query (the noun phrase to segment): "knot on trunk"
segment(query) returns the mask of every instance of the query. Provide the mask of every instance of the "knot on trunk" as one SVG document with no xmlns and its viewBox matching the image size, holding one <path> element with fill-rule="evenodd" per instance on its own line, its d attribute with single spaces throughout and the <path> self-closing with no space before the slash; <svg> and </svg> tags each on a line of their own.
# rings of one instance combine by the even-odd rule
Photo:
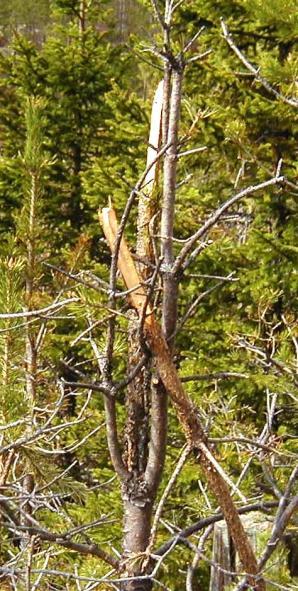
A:
<svg viewBox="0 0 298 591">
<path fill-rule="evenodd" d="M 139 476 L 132 474 L 131 478 L 124 482 L 122 486 L 122 494 L 124 499 L 129 501 L 133 505 L 137 507 L 144 507 L 148 504 L 152 502 L 150 498 L 150 493 L 149 488 L 147 483 L 144 479 L 143 475 Z"/>
</svg>

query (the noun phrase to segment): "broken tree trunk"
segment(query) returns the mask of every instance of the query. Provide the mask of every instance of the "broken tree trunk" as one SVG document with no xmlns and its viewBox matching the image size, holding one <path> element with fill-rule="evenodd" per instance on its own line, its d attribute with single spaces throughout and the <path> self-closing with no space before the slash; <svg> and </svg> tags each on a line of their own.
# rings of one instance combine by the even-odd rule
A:
<svg viewBox="0 0 298 591">
<path fill-rule="evenodd" d="M 229 531 L 240 558 L 242 564 L 248 576 L 248 581 L 251 586 L 258 591 L 265 591 L 265 581 L 257 576 L 258 570 L 257 561 L 233 501 L 227 484 L 222 471 L 208 448 L 207 439 L 200 421 L 197 410 L 184 389 L 179 377 L 161 329 L 148 302 L 133 260 L 123 236 L 120 245 L 119 254 L 117 264 L 128 290 L 132 290 L 129 297 L 132 305 L 142 319 L 145 311 L 144 328 L 144 333 L 151 351 L 155 359 L 159 376 L 173 403 L 187 440 L 193 449 L 202 468 L 209 486 L 225 516 Z M 114 252 L 118 230 L 118 226 L 115 211 L 111 208 L 103 208 L 101 216 L 101 220 L 104 232 L 112 252 Z"/>
<path fill-rule="evenodd" d="M 167 426 L 167 414 L 166 393 L 161 381 L 159 387 L 152 384 L 152 357 L 149 355 L 142 368 L 127 386 L 125 395 L 126 417 L 124 432 L 124 462 L 130 478 L 122 484 L 122 493 L 124 516 L 123 561 L 125 575 L 133 579 L 122 584 L 124 591 L 145 591 L 152 589 L 152 581 L 143 579 L 138 581 L 137 577 L 143 572 L 142 557 L 149 544 L 152 518 L 152 511 L 157 489 L 162 473 L 165 455 Z M 153 101 L 146 168 L 147 172 L 139 192 L 136 254 L 138 259 L 138 271 L 140 279 L 144 282 L 150 279 L 155 260 L 151 234 L 151 224 L 157 211 L 157 202 L 156 198 L 159 167 L 159 163 L 156 159 L 160 146 L 163 88 L 163 82 L 159 82 Z M 139 327 L 139 321 L 135 311 L 130 311 L 130 319 L 128 329 L 128 376 L 133 370 L 141 362 L 144 355 Z"/>
</svg>

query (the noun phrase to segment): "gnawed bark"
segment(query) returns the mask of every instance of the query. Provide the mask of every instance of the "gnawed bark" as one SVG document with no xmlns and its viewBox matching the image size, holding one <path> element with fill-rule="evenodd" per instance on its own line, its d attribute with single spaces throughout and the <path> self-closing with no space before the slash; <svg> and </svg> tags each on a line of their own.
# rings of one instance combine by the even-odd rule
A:
<svg viewBox="0 0 298 591">
<path fill-rule="evenodd" d="M 142 573 L 142 556 L 149 543 L 152 517 L 152 508 L 165 457 L 167 416 L 166 393 L 161 382 L 157 387 L 152 382 L 152 358 L 149 357 L 142 368 L 127 386 L 125 399 L 126 411 L 126 419 L 124 431 L 124 452 L 123 459 L 130 478 L 122 482 L 122 498 L 124 502 L 124 522 L 123 563 L 125 575 L 135 579 L 123 584 L 123 589 L 131 591 L 152 589 L 151 581 L 139 581 L 134 578 Z M 146 169 L 148 170 L 139 193 L 137 243 L 136 252 L 138 259 L 138 271 L 143 283 L 150 278 L 154 255 L 150 230 L 150 224 L 157 211 L 156 191 L 159 168 L 159 162 L 156 157 L 160 147 L 163 82 L 158 85 L 153 102 Z M 140 362 L 143 356 L 142 339 L 140 332 L 140 324 L 137 314 L 132 311 L 128 329 L 128 376 Z M 151 430 L 150 427 L 150 410 L 151 412 Z"/>
<path fill-rule="evenodd" d="M 140 280 L 129 250 L 122 237 L 118 260 L 118 267 L 129 290 L 134 290 L 130 295 L 131 303 L 141 317 L 144 306 L 148 306 L 144 324 L 144 331 L 148 344 L 155 359 L 159 376 L 172 400 L 188 443 L 194 450 L 204 473 L 209 486 L 224 514 L 228 527 L 231 536 L 245 570 L 248 574 L 248 581 L 251 586 L 259 591 L 264 591 L 265 587 L 264 580 L 255 578 L 258 572 L 257 561 L 234 504 L 228 487 L 223 477 L 216 469 L 216 462 L 209 459 L 212 455 L 208 447 L 207 439 L 198 415 L 198 411 L 185 391 L 179 377 L 161 329 L 154 316 L 153 311 L 147 303 L 145 291 L 140 285 Z M 117 220 L 114 210 L 110 208 L 103 208 L 101 218 L 104 232 L 110 247 L 113 252 L 118 229 Z"/>
</svg>

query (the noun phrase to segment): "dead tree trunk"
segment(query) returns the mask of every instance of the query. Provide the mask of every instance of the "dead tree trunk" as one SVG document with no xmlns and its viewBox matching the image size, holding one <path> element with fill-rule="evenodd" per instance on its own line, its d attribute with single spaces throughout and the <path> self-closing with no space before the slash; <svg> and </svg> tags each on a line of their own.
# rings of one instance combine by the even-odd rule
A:
<svg viewBox="0 0 298 591">
<path fill-rule="evenodd" d="M 134 578 L 122 584 L 125 591 L 149 591 L 152 586 L 150 580 L 140 580 L 136 578 L 143 573 L 143 558 L 150 539 L 153 504 L 163 468 L 166 447 L 167 417 L 166 393 L 161 382 L 157 385 L 153 383 L 153 358 L 149 356 L 138 375 L 127 385 L 125 401 L 126 409 L 126 421 L 124 431 L 124 451 L 123 460 L 128 476 L 122 483 L 122 493 L 124 512 L 123 563 L 125 576 Z M 150 168 L 155 159 L 160 145 L 163 84 L 159 83 L 153 103 L 147 160 L 148 173 L 145 178 L 140 192 L 138 208 L 138 224 L 137 241 L 138 271 L 143 282 L 150 280 L 155 257 L 150 232 L 150 225 L 156 213 L 157 207 L 156 195 L 159 167 L 158 161 Z M 132 311 L 128 331 L 128 376 L 141 361 L 145 353 L 137 314 Z"/>
<path fill-rule="evenodd" d="M 207 440 L 196 408 L 185 391 L 179 377 L 161 329 L 155 319 L 152 309 L 149 307 L 144 289 L 140 285 L 140 280 L 129 250 L 122 237 L 118 260 L 118 265 L 127 287 L 131 292 L 130 298 L 133 306 L 141 317 L 145 306 L 147 310 L 144 323 L 144 331 L 151 351 L 155 359 L 158 372 L 166 390 L 171 398 L 179 420 L 189 444 L 193 449 L 204 473 L 208 484 L 224 514 L 230 534 L 243 566 L 248 575 L 248 581 L 251 586 L 258 591 L 264 591 L 265 585 L 263 579 L 257 577 L 258 571 L 258 566 L 256 558 L 242 524 L 222 470 L 208 448 Z M 105 234 L 111 249 L 113 251 L 118 231 L 117 221 L 114 210 L 106 207 L 102 212 L 102 223 Z"/>
</svg>

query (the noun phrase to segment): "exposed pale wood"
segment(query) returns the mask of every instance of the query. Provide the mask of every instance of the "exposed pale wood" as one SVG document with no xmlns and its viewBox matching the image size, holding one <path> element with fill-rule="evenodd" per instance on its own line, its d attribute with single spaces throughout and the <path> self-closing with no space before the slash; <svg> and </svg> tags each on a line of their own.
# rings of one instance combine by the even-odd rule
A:
<svg viewBox="0 0 298 591">
<path fill-rule="evenodd" d="M 129 297 L 132 305 L 141 317 L 144 306 L 147 306 L 147 312 L 144 324 L 144 330 L 148 343 L 155 358 L 159 376 L 172 400 L 188 443 L 197 451 L 197 456 L 211 490 L 216 497 L 223 512 L 232 538 L 244 568 L 249 575 L 256 575 L 258 571 L 257 561 L 234 504 L 228 487 L 222 475 L 217 472 L 215 464 L 210 462 L 209 455 L 211 453 L 207 446 L 207 440 L 199 418 L 197 410 L 185 391 L 178 375 L 169 350 L 159 325 L 155 319 L 152 308 L 147 303 L 145 291 L 140 284 L 140 280 L 131 255 L 124 238 L 122 238 L 119 251 L 118 266 L 128 289 L 133 290 Z M 113 253 L 118 229 L 116 216 L 113 208 L 103 208 L 101 218 L 104 233 Z M 248 576 L 248 580 L 252 587 L 260 591 L 264 591 L 266 585 L 262 579 L 256 581 L 254 576 Z M 209 451 L 206 455 L 206 447 Z"/>
<path fill-rule="evenodd" d="M 163 81 L 161 81 L 158 86 L 155 94 L 152 107 L 149 140 L 147 152 L 147 161 L 146 168 L 149 169 L 143 183 L 143 187 L 139 197 L 138 210 L 138 219 L 137 226 L 138 228 L 136 250 L 138 257 L 145 260 L 151 261 L 152 257 L 152 251 L 149 224 L 156 211 L 156 202 L 154 196 L 154 192 L 158 181 L 159 165 L 159 161 L 156 161 L 150 169 L 150 165 L 155 159 L 160 147 L 162 110 L 163 94 Z M 147 278 L 146 267 L 140 264 L 140 269 L 143 279 Z"/>
</svg>

